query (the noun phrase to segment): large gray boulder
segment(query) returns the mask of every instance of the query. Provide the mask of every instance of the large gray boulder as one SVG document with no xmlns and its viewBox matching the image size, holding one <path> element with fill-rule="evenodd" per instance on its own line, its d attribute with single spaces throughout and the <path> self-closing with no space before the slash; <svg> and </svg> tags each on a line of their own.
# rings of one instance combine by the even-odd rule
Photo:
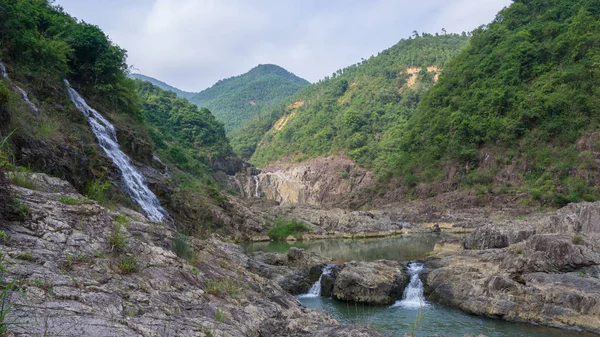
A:
<svg viewBox="0 0 600 337">
<path fill-rule="evenodd" d="M 332 297 L 339 300 L 370 304 L 375 305 L 389 305 L 400 299 L 410 278 L 405 267 L 400 262 L 384 260 L 370 262 L 349 262 L 344 264 L 341 271 L 337 272 L 331 293 Z"/>
</svg>

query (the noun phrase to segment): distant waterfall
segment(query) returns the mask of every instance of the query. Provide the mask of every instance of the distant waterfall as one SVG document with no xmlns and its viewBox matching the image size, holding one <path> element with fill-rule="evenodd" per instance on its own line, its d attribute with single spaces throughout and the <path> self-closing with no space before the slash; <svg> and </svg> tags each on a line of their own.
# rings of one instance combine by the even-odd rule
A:
<svg viewBox="0 0 600 337">
<path fill-rule="evenodd" d="M 259 180 L 258 176 L 254 175 L 253 178 L 255 185 L 255 195 L 253 195 L 257 198 L 260 198 L 259 185 Z"/>
<path fill-rule="evenodd" d="M 72 88 L 67 80 L 64 81 L 67 87 L 70 98 L 77 108 L 85 115 L 98 142 L 107 155 L 120 170 L 128 193 L 131 197 L 146 213 L 151 220 L 161 222 L 165 220 L 165 212 L 158 199 L 147 186 L 144 181 L 143 175 L 131 164 L 131 160 L 126 154 L 122 152 L 119 146 L 114 126 L 94 109 L 90 107 L 82 97 Z"/>
<path fill-rule="evenodd" d="M 24 101 L 29 105 L 34 112 L 38 113 L 39 111 L 38 107 L 30 101 L 27 92 L 12 82 L 9 77 L 6 69 L 4 65 L 0 59 L 0 72 L 4 78 L 10 81 L 12 85 L 16 87 L 16 89 L 20 92 L 22 96 Z"/>
<path fill-rule="evenodd" d="M 405 289 L 402 300 L 396 302 L 392 307 L 402 307 L 412 309 L 418 309 L 428 305 L 424 298 L 423 289 L 423 284 L 420 278 L 420 274 L 424 268 L 423 264 L 413 262 L 408 265 L 409 273 L 411 277 L 409 285 Z"/>
<path fill-rule="evenodd" d="M 296 296 L 299 298 L 315 298 L 320 296 L 321 294 L 321 282 L 323 275 L 330 275 L 334 266 L 333 264 L 328 264 L 323 268 L 322 273 L 318 280 L 314 283 L 308 292 L 308 293 L 302 295 Z"/>
</svg>

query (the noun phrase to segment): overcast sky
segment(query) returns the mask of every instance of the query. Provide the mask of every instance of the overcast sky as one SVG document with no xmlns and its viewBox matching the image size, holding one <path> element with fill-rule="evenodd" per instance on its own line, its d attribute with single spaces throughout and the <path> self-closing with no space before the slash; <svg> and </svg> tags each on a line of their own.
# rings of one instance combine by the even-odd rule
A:
<svg viewBox="0 0 600 337">
<path fill-rule="evenodd" d="M 105 31 L 115 43 L 128 50 L 128 63 L 143 73 L 188 91 L 201 91 L 221 79 L 245 73 L 256 65 L 271 63 L 279 65 L 301 77 L 314 82 L 342 68 L 378 53 L 411 35 L 412 31 L 435 33 L 444 28 L 449 32 L 470 31 L 493 20 L 497 12 L 510 4 L 512 0 L 55 0 L 71 15 L 81 20 L 97 25 Z"/>
</svg>

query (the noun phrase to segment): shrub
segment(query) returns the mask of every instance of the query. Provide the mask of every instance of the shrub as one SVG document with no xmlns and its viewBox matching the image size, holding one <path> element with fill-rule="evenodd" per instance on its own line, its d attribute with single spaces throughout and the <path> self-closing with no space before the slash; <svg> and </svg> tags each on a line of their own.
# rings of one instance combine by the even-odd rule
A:
<svg viewBox="0 0 600 337">
<path fill-rule="evenodd" d="M 115 219 L 116 222 L 121 225 L 125 225 L 124 226 L 129 224 L 129 219 L 122 214 L 119 214 Z"/>
<path fill-rule="evenodd" d="M 271 229 L 267 234 L 271 239 L 278 240 L 284 240 L 291 235 L 297 238 L 301 237 L 302 233 L 312 231 L 312 228 L 306 224 L 300 221 L 296 220 L 288 220 L 281 218 L 277 218 L 271 225 Z"/>
<path fill-rule="evenodd" d="M 572 243 L 577 245 L 581 245 L 583 243 L 583 239 L 582 236 L 578 235 L 576 236 L 574 236 L 572 240 Z"/>
<path fill-rule="evenodd" d="M 9 325 L 20 324 L 15 322 L 6 322 L 6 317 L 11 310 L 12 310 L 14 306 L 11 302 L 11 295 L 15 292 L 16 284 L 17 280 L 16 279 L 8 283 L 4 283 L 4 272 L 0 277 L 0 283 L 5 285 L 1 288 L 0 297 L 0 336 L 4 336 L 8 331 Z"/>
</svg>

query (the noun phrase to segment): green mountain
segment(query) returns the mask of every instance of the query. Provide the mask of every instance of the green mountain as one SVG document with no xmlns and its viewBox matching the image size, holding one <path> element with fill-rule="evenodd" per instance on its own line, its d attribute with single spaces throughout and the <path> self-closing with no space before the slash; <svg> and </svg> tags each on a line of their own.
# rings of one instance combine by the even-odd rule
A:
<svg viewBox="0 0 600 337">
<path fill-rule="evenodd" d="M 466 46 L 469 38 L 466 34 L 462 35 L 453 34 L 438 36 L 424 34 L 400 42 L 394 46 L 367 60 L 338 71 L 321 81 L 304 89 L 285 103 L 266 112 L 232 135 L 232 145 L 237 152 L 258 165 L 282 159 L 299 160 L 314 157 L 345 153 L 362 166 L 375 169 L 385 158 L 387 149 L 394 146 L 399 131 L 414 114 L 418 103 L 427 90 L 433 86 L 446 63 Z"/>
<path fill-rule="evenodd" d="M 187 92 L 179 89 L 168 84 L 164 82 L 148 76 L 141 74 L 129 74 L 130 78 L 149 82 L 163 90 L 170 91 L 174 92 L 178 97 L 188 99 L 196 93 Z"/>
<path fill-rule="evenodd" d="M 600 198 L 600 133 L 600 0 L 518 0 L 498 14 L 493 22 L 475 30 L 466 49 L 467 39 L 459 36 L 424 36 L 403 41 L 378 56 L 338 72 L 334 76 L 307 88 L 287 103 L 260 116 L 232 136 L 233 149 L 258 165 L 280 160 L 302 160 L 306 158 L 344 153 L 360 165 L 376 172 L 384 189 L 390 179 L 410 195 L 427 196 L 459 188 L 472 189 L 485 201 L 499 195 L 512 195 L 525 204 L 561 206 L 567 203 Z M 426 68 L 434 65 L 443 68 L 437 84 Z M 405 70 L 410 67 L 420 68 L 414 86 L 408 89 L 412 76 Z"/>
<path fill-rule="evenodd" d="M 224 123 L 227 134 L 241 126 L 258 114 L 261 110 L 280 103 L 292 96 L 302 88 L 309 84 L 309 82 L 276 65 L 259 65 L 245 74 L 221 80 L 211 87 L 190 97 L 191 102 L 201 107 L 205 107 L 212 111 L 217 119 Z"/>
<path fill-rule="evenodd" d="M 500 12 L 492 23 L 474 31 L 470 46 L 454 60 L 448 64 L 440 81 L 424 98 L 416 114 L 400 135 L 397 148 L 389 156 L 390 166 L 396 167 L 399 174 L 412 175 L 415 182 L 442 181 L 447 167 L 455 167 L 463 184 L 473 186 L 486 185 L 488 192 L 512 191 L 516 194 L 527 192 L 529 202 L 559 205 L 584 200 L 595 200 L 600 196 L 598 166 L 600 155 L 600 140 L 597 134 L 600 118 L 600 0 L 517 0 L 508 8 Z"/>
<path fill-rule="evenodd" d="M 302 88 L 311 83 L 297 76 L 278 66 L 268 64 L 257 66 L 247 73 L 219 81 L 213 86 L 198 93 L 186 92 L 154 78 L 139 74 L 129 74 L 131 78 L 148 81 L 162 89 L 174 92 L 178 97 L 186 99 L 200 107 L 204 107 L 210 109 L 217 119 L 224 124 L 226 132 L 229 133 L 243 125 L 254 117 L 263 109 L 279 104 L 295 94 Z"/>
</svg>

